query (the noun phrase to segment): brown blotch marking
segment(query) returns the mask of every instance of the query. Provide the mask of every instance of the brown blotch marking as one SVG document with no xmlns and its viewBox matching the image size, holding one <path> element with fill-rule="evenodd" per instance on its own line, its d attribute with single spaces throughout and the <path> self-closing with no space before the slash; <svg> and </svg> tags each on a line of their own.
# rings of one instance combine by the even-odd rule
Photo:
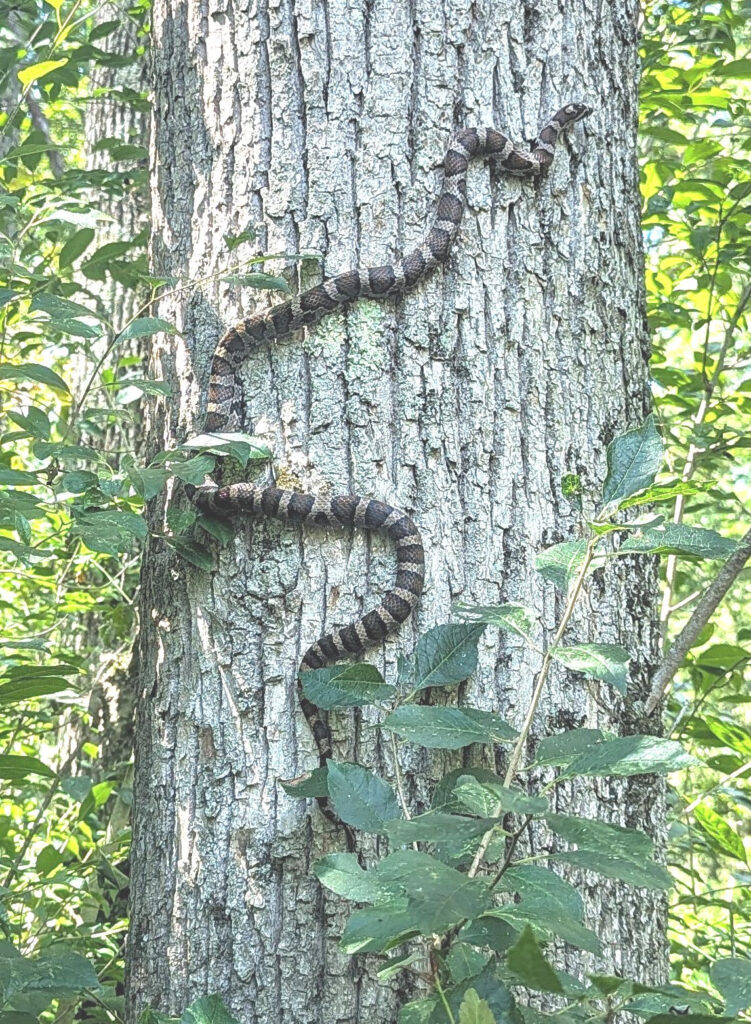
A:
<svg viewBox="0 0 751 1024">
<path fill-rule="evenodd" d="M 396 575 L 395 586 L 404 589 L 419 595 L 422 591 L 424 579 L 422 575 L 410 570 L 402 569 L 398 569 Z"/>
<path fill-rule="evenodd" d="M 363 519 L 363 524 L 366 529 L 374 530 L 380 528 L 394 510 L 392 506 L 377 500 L 368 500 Z"/>
<path fill-rule="evenodd" d="M 309 514 L 315 501 L 314 495 L 295 492 L 291 496 L 287 509 L 287 517 L 292 521 L 297 521 L 302 522 Z"/>
<path fill-rule="evenodd" d="M 400 624 L 404 622 L 410 615 L 412 611 L 412 605 L 392 591 L 385 595 L 383 602 L 383 606 L 392 617 Z"/>
<path fill-rule="evenodd" d="M 341 657 L 341 652 L 335 641 L 333 635 L 328 634 L 318 639 L 318 646 L 324 654 L 327 663 L 331 661 L 335 661 Z"/>
<path fill-rule="evenodd" d="M 355 514 L 357 507 L 361 499 L 353 495 L 338 495 L 331 498 L 331 511 L 334 517 L 344 525 L 353 525 Z"/>
<path fill-rule="evenodd" d="M 353 653 L 359 653 L 363 650 L 363 646 L 362 642 L 358 636 L 356 631 L 354 625 L 348 625 L 338 631 L 341 644 L 345 647 L 348 652 Z"/>
<path fill-rule="evenodd" d="M 336 287 L 339 292 L 348 299 L 356 298 L 360 294 L 361 284 L 359 273 L 357 270 L 351 270 L 335 277 L 333 280 Z"/>
<path fill-rule="evenodd" d="M 288 301 L 271 312 L 271 320 L 275 331 L 277 335 L 283 335 L 288 331 L 293 320 L 293 315 L 291 305 Z"/>
<path fill-rule="evenodd" d="M 406 285 L 411 287 L 419 281 L 425 272 L 426 265 L 425 260 L 422 254 L 419 250 L 415 250 L 402 259 L 402 266 Z"/>
<path fill-rule="evenodd" d="M 464 154 L 457 150 L 449 149 L 446 154 L 444 161 L 444 171 L 447 176 L 451 176 L 463 174 L 467 170 L 468 164 L 468 159 Z"/>
<path fill-rule="evenodd" d="M 388 635 L 389 629 L 388 625 L 380 615 L 377 610 L 369 611 L 362 619 L 361 622 L 368 637 L 375 642 L 382 640 Z"/>
<path fill-rule="evenodd" d="M 435 226 L 431 230 L 427 237 L 426 242 L 433 256 L 437 259 L 441 259 L 445 257 L 449 250 L 451 239 L 449 233 Z"/>
<path fill-rule="evenodd" d="M 285 492 L 278 488 L 266 488 L 261 492 L 260 505 L 263 512 L 267 515 L 274 517 L 277 515 L 280 503 Z"/>
<path fill-rule="evenodd" d="M 449 221 L 454 224 L 458 224 L 461 220 L 463 209 L 463 205 L 461 201 L 451 193 L 445 192 L 440 199 L 437 211 L 437 215 L 438 219 Z"/>
<path fill-rule="evenodd" d="M 395 286 L 395 279 L 394 270 L 391 265 L 384 265 L 369 269 L 368 277 L 371 290 L 374 294 L 378 295 L 386 293 Z"/>
</svg>

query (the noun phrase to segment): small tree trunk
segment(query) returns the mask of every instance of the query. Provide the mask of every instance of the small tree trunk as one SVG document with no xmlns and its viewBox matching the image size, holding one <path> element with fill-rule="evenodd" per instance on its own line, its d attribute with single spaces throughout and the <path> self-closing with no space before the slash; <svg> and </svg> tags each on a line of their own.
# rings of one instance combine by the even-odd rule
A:
<svg viewBox="0 0 751 1024">
<path fill-rule="evenodd" d="M 467 211 L 450 262 L 402 300 L 358 303 L 307 333 L 254 353 L 243 371 L 249 430 L 269 440 L 282 484 L 375 496 L 413 511 L 426 543 L 428 584 L 417 620 L 370 658 L 393 680 L 398 653 L 411 648 L 417 631 L 449 619 L 453 601 L 520 601 L 541 611 L 543 625 L 553 627 L 560 601 L 532 568 L 539 549 L 577 535 L 603 479 L 607 441 L 649 410 L 634 126 L 637 100 L 637 4 L 629 2 L 593 12 L 583 2 L 518 5 L 437 2 L 427 5 L 261 2 L 247 9 L 157 1 L 154 6 L 153 255 L 157 274 L 200 283 L 165 300 L 159 314 L 174 319 L 181 335 L 154 350 L 154 375 L 177 381 L 181 398 L 160 411 L 152 435 L 169 447 L 196 430 L 212 353 L 224 326 L 262 306 L 266 298 L 223 280 L 232 265 L 257 253 L 318 253 L 323 263 L 268 263 L 300 289 L 353 266 L 388 262 L 420 241 L 437 200 L 444 146 L 456 125 L 494 124 L 523 142 L 567 100 L 589 101 L 596 113 L 560 143 L 553 167 L 539 186 L 500 175 L 480 162 L 469 173 Z M 345 958 L 336 945 L 348 913 L 342 902 L 323 893 L 310 873 L 315 856 L 343 843 L 317 812 L 286 796 L 276 782 L 315 765 L 315 749 L 297 705 L 295 675 L 301 653 L 324 629 L 356 618 L 392 582 L 393 550 L 361 533 L 337 536 L 261 520 L 238 528 L 212 574 L 194 570 L 154 540 L 144 562 L 141 705 L 138 728 L 129 987 L 131 1017 L 147 1004 L 175 1013 L 204 992 L 219 991 L 242 1021 L 391 1022 L 412 988 L 402 977 L 390 989 L 376 982 L 371 960 Z M 621 562 L 596 577 L 575 621 L 579 638 L 623 642 L 633 654 L 633 690 L 643 693 L 655 653 L 654 575 Z M 664 970 L 664 900 L 592 879 L 583 892 L 606 951 L 598 967 L 656 977 Z M 520 722 L 527 708 L 539 658 L 513 639 L 487 630 L 481 642 L 481 664 L 464 699 Z M 535 724 L 538 735 L 579 724 L 629 729 L 622 700 L 557 671 Z M 663 806 L 660 786 L 597 781 L 589 790 L 573 789 L 557 808 L 583 810 L 662 834 Z M 390 750 L 369 713 L 333 716 L 337 754 L 388 771 Z M 409 795 L 419 807 L 451 759 L 428 762 L 416 752 L 406 766 Z M 569 473 L 583 480 L 584 510 L 564 497 L 561 481 Z M 257 234 L 230 252 L 225 239 L 250 229 Z M 162 507 L 151 515 L 154 534 L 165 528 Z"/>
</svg>

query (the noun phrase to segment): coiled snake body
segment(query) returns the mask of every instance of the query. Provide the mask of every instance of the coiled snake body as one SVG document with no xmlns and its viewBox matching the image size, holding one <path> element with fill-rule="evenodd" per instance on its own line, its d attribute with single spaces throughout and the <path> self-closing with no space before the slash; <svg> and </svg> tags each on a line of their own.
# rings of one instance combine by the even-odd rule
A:
<svg viewBox="0 0 751 1024">
<path fill-rule="evenodd" d="M 218 343 L 211 366 L 205 432 L 237 431 L 241 426 L 242 397 L 238 371 L 251 351 L 264 343 L 279 340 L 360 298 L 383 298 L 401 294 L 416 285 L 424 276 L 447 257 L 461 222 L 466 194 L 466 171 L 471 158 L 493 156 L 502 169 L 517 176 L 535 176 L 551 163 L 556 141 L 562 129 L 592 112 L 585 104 L 573 103 L 561 108 L 541 131 L 531 153 L 519 149 L 505 136 L 493 128 L 465 128 L 454 132 L 443 162 L 444 175 L 443 188 L 433 225 L 421 244 L 394 264 L 350 270 L 313 287 L 302 294 L 231 327 Z M 199 509 L 224 516 L 244 512 L 260 514 L 290 522 L 339 528 L 357 527 L 385 533 L 395 541 L 397 570 L 394 587 L 383 598 L 379 606 L 351 624 L 324 635 L 305 652 L 298 675 L 298 690 L 301 707 L 315 738 L 322 766 L 332 756 L 331 735 L 325 718 L 303 693 L 299 674 L 363 652 L 399 628 L 416 609 L 424 586 L 424 553 L 419 531 L 406 512 L 387 504 L 354 495 L 320 496 L 247 483 L 219 486 L 210 483 L 185 490 Z M 333 814 L 321 804 L 328 818 Z"/>
</svg>

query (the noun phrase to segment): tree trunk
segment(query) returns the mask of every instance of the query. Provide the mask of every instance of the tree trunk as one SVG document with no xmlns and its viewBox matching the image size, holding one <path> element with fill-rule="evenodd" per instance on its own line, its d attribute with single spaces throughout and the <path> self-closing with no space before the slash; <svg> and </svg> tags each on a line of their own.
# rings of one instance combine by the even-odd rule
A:
<svg viewBox="0 0 751 1024">
<path fill-rule="evenodd" d="M 225 325 L 262 307 L 266 298 L 223 280 L 229 268 L 257 253 L 313 253 L 323 262 L 269 262 L 267 272 L 285 271 L 296 290 L 354 266 L 388 262 L 420 241 L 437 202 L 444 146 L 457 125 L 493 124 L 522 142 L 570 99 L 590 102 L 596 112 L 559 143 L 553 167 L 538 185 L 510 178 L 479 162 L 471 168 L 464 222 L 448 264 L 402 300 L 358 303 L 306 333 L 255 353 L 243 369 L 248 430 L 269 441 L 281 485 L 375 496 L 413 512 L 426 543 L 427 585 L 417 620 L 370 657 L 392 681 L 399 652 L 412 648 L 417 631 L 450 619 L 453 601 L 519 601 L 541 610 L 543 625 L 553 627 L 560 601 L 532 568 L 537 551 L 577 535 L 605 475 L 605 444 L 649 410 L 635 142 L 637 91 L 637 4 L 602 6 L 596 19 L 584 2 L 511 4 L 265 3 L 242 8 L 157 1 L 154 6 L 153 249 L 155 273 L 198 284 L 163 300 L 159 315 L 174 319 L 180 335 L 155 349 L 153 375 L 178 381 L 181 400 L 161 409 L 151 429 L 155 444 L 169 447 L 198 430 L 212 352 Z M 129 965 L 130 1017 L 148 1004 L 174 1013 L 205 992 L 219 991 L 242 1021 L 391 1022 L 412 988 L 401 978 L 389 988 L 377 983 L 372 961 L 342 956 L 336 944 L 348 914 L 344 902 L 323 893 L 310 872 L 315 857 L 344 843 L 317 810 L 286 796 L 277 783 L 316 764 L 315 747 L 297 706 L 295 674 L 301 653 L 326 628 L 353 620 L 392 584 L 394 552 L 385 542 L 258 521 L 239 527 L 210 574 L 181 562 L 156 539 L 145 556 Z M 654 575 L 621 562 L 596 577 L 574 623 L 578 639 L 622 642 L 632 652 L 634 694 L 644 693 L 655 655 Z M 598 880 L 584 889 L 590 920 L 606 948 L 598 968 L 656 978 L 665 970 L 663 899 Z M 485 631 L 479 669 L 463 699 L 521 722 L 541 659 L 512 638 Z M 585 687 L 562 670 L 554 675 L 535 725 L 538 735 L 581 724 L 628 731 L 627 708 L 602 688 Z M 662 835 L 664 805 L 660 786 L 599 780 L 558 804 Z M 367 713 L 332 716 L 337 756 L 388 770 L 389 749 Z M 420 807 L 450 759 L 427 761 L 416 752 L 406 765 L 409 796 Z M 584 511 L 564 497 L 561 480 L 569 473 L 582 477 Z M 230 252 L 224 240 L 249 229 L 257 234 Z M 163 532 L 165 508 L 152 510 L 152 533 Z M 580 970 L 583 956 L 569 953 L 565 965 Z"/>
</svg>

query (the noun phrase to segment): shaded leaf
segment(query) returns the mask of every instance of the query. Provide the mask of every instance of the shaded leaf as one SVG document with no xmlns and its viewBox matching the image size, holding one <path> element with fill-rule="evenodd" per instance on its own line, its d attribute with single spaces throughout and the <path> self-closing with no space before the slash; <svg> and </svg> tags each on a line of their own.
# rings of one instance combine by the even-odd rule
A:
<svg viewBox="0 0 751 1024">
<path fill-rule="evenodd" d="M 403 816 L 396 797 L 388 784 L 363 766 L 344 762 L 340 763 L 329 760 L 327 764 L 328 774 L 328 791 L 331 802 L 338 816 L 345 822 L 366 832 L 384 833 L 386 822 Z"/>
<path fill-rule="evenodd" d="M 590 677 L 602 680 L 613 686 L 622 694 L 626 693 L 628 677 L 627 671 L 630 657 L 627 651 L 620 645 L 600 643 L 584 643 L 554 648 L 553 657 L 568 668 Z"/>
<path fill-rule="evenodd" d="M 651 414 L 640 427 L 629 431 L 615 438 L 607 448 L 607 474 L 603 489 L 603 505 L 615 504 L 652 484 L 663 463 L 663 447 L 661 438 L 655 427 L 654 418 Z"/>
<path fill-rule="evenodd" d="M 320 669 L 304 671 L 300 676 L 305 696 L 318 707 L 327 709 L 365 706 L 391 697 L 395 691 L 393 687 L 386 684 L 377 668 L 373 665 L 361 663 L 332 666 Z"/>
</svg>

